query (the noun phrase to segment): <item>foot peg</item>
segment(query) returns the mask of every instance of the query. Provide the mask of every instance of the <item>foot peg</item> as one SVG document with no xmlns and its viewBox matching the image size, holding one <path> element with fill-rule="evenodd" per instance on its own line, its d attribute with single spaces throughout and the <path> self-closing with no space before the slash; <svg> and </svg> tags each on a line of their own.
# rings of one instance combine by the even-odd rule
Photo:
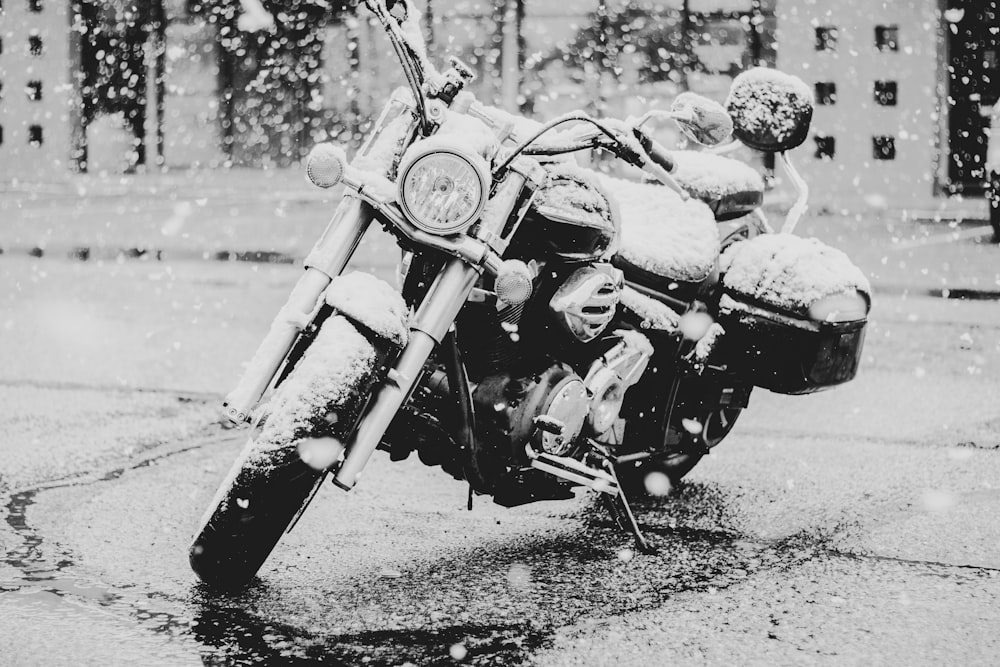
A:
<svg viewBox="0 0 1000 667">
<path fill-rule="evenodd" d="M 530 466 L 558 477 L 590 488 L 596 491 L 612 495 L 619 495 L 621 490 L 615 476 L 603 470 L 593 468 L 573 458 L 556 456 L 545 453 L 539 453 L 529 450 Z"/>
</svg>

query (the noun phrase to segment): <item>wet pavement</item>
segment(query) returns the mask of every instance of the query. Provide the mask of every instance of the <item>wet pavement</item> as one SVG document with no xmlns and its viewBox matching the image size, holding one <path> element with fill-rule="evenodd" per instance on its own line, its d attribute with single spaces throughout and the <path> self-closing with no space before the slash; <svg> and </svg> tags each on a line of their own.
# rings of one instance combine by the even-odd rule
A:
<svg viewBox="0 0 1000 667">
<path fill-rule="evenodd" d="M 4 664 L 482 664 L 958 664 L 995 664 L 1000 645 L 995 629 L 1000 618 L 1000 411 L 998 404 L 1000 310 L 982 303 L 883 295 L 870 330 L 862 377 L 849 386 L 814 396 L 785 398 L 758 391 L 733 435 L 668 498 L 641 504 L 637 515 L 658 553 L 639 556 L 591 496 L 507 510 L 479 498 L 469 513 L 464 486 L 414 460 L 394 464 L 377 456 L 358 488 L 347 495 L 328 484 L 249 589 L 240 595 L 215 595 L 197 584 L 185 561 L 189 534 L 242 443 L 242 433 L 218 425 L 215 404 L 297 273 L 293 268 L 182 263 L 161 266 L 130 263 L 105 265 L 4 258 L 0 270 L 25 285 L 7 295 L 0 321 L 7 342 L 0 371 L 4 462 L 0 477 L 5 519 L 0 525 L 0 655 Z"/>
</svg>

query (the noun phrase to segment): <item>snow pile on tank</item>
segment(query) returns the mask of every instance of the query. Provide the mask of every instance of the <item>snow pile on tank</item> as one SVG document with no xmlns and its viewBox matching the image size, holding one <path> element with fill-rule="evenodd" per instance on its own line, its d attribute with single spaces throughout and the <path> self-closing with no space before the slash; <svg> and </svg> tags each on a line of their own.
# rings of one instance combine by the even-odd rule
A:
<svg viewBox="0 0 1000 667">
<path fill-rule="evenodd" d="M 407 336 L 407 309 L 401 296 L 384 282 L 362 273 L 355 273 L 335 279 L 329 288 L 327 298 L 343 315 L 333 315 L 324 323 L 312 344 L 289 376 L 277 389 L 267 406 L 268 417 L 264 421 L 255 443 L 259 452 L 292 445 L 302 437 L 316 436 L 316 428 L 338 422 L 341 410 L 353 413 L 359 408 L 358 395 L 377 371 L 378 357 L 370 332 L 366 335 L 365 329 L 397 345 L 405 344 Z M 349 414 L 344 419 L 353 419 L 355 414 Z"/>
<path fill-rule="evenodd" d="M 622 218 L 622 236 L 619 256 L 629 263 L 639 268 L 673 280 L 685 282 L 698 282 L 707 277 L 715 267 L 720 245 L 718 230 L 713 214 L 706 204 L 696 199 L 682 201 L 678 195 L 664 186 L 638 183 L 609 177 L 602 177 L 603 185 L 616 199 Z"/>
<path fill-rule="evenodd" d="M 619 215 L 612 196 L 605 192 L 603 183 L 593 171 L 582 168 L 572 162 L 544 163 L 549 179 L 548 184 L 537 192 L 534 206 L 541 214 L 549 217 L 563 216 L 578 220 L 595 227 L 613 224 Z"/>
<path fill-rule="evenodd" d="M 727 290 L 788 311 L 802 312 L 824 297 L 856 291 L 870 294 L 870 285 L 861 270 L 852 263 L 846 254 L 815 239 L 808 239 L 788 234 L 766 234 L 730 246 L 723 254 L 720 263 L 724 273 L 723 284 Z"/>
<path fill-rule="evenodd" d="M 718 199 L 725 196 L 754 191 L 764 192 L 764 181 L 755 169 L 740 161 L 705 152 L 685 151 L 676 151 L 672 153 L 676 161 L 676 171 L 671 174 L 692 196 L 702 199 Z"/>
<path fill-rule="evenodd" d="M 734 133 L 737 138 L 753 147 L 762 148 L 773 141 L 783 143 L 795 137 L 799 142 L 803 138 L 812 116 L 813 96 L 809 87 L 800 78 L 772 69 L 757 66 L 741 74 L 734 79 L 725 106 L 734 121 Z"/>
</svg>

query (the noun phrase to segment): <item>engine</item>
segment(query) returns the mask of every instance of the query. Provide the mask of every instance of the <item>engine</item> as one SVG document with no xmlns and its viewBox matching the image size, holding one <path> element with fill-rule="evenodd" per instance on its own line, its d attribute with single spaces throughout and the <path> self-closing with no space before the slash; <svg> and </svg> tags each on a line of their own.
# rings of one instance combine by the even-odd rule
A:
<svg viewBox="0 0 1000 667">
<path fill-rule="evenodd" d="M 442 356 L 436 371 L 427 375 L 395 423 L 385 443 L 396 459 L 416 450 L 424 464 L 439 465 L 458 478 L 477 479 L 475 490 L 488 490 L 499 504 L 513 505 L 570 493 L 567 481 L 532 467 L 542 457 L 582 461 L 590 450 L 588 438 L 613 446 L 626 390 L 639 379 L 653 353 L 647 338 L 634 331 L 609 331 L 622 295 L 622 271 L 605 262 L 546 254 L 535 255 L 513 251 L 523 274 L 531 279 L 528 299 L 512 305 L 496 297 L 505 290 L 485 277 L 457 318 L 457 342 L 472 389 L 475 435 L 470 451 L 450 432 L 457 426 L 455 402 L 445 370 L 449 362 Z M 412 294 L 419 294 L 419 286 L 428 283 L 435 267 L 429 266 L 418 272 L 411 270 L 406 277 Z"/>
<path fill-rule="evenodd" d="M 478 385 L 473 396 L 479 421 L 477 425 L 484 440 L 496 446 L 501 445 L 517 460 L 526 461 L 525 446 L 532 446 L 537 450 L 560 456 L 570 456 L 576 447 L 590 411 L 590 400 L 583 379 L 566 365 L 557 363 L 536 374 L 524 377 L 514 377 L 506 373 L 490 376 Z"/>
<path fill-rule="evenodd" d="M 532 452 L 564 457 L 575 457 L 581 453 L 586 438 L 594 438 L 611 445 L 605 437 L 614 430 L 627 389 L 639 380 L 654 350 L 647 339 L 635 331 L 619 331 L 612 337 L 613 345 L 591 363 L 584 378 L 565 363 L 555 362 L 534 374 L 518 376 L 501 372 L 483 379 L 474 392 L 479 435 L 487 443 L 505 450 L 515 461 L 526 462 Z"/>
</svg>

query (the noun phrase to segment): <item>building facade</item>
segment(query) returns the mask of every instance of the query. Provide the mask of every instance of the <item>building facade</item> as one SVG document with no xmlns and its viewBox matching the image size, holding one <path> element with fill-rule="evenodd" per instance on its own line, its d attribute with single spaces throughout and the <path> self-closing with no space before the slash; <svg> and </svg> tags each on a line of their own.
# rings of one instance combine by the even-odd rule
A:
<svg viewBox="0 0 1000 667">
<path fill-rule="evenodd" d="M 415 0 L 425 15 L 424 31 L 435 59 L 457 54 L 480 75 L 473 88 L 479 97 L 544 118 L 575 108 L 619 117 L 666 105 L 680 90 L 693 90 L 723 101 L 731 76 L 752 65 L 776 66 L 804 79 L 817 99 L 810 139 L 791 156 L 813 187 L 813 205 L 835 211 L 868 208 L 935 207 L 950 196 L 981 197 L 990 107 L 998 98 L 999 0 Z M 314 142 L 330 138 L 353 143 L 393 87 L 403 82 L 381 30 L 362 13 L 337 15 L 319 28 L 322 49 L 310 47 L 317 77 L 304 70 L 294 93 L 256 100 L 247 84 L 264 63 L 248 38 L 235 35 L 233 23 L 215 21 L 192 0 L 147 0 L 138 4 L 9 0 L 0 4 L 0 181 L 61 179 L 87 163 L 118 172 L 141 161 L 174 167 L 255 164 L 278 158 L 293 161 Z M 124 77 L 137 92 L 129 105 L 106 104 L 106 91 L 96 96 L 106 108 L 81 102 L 93 89 L 83 71 L 124 65 L 110 47 L 128 39 L 95 28 L 81 18 L 90 4 L 107 13 L 119 5 L 144 7 L 149 16 L 125 18 L 141 28 Z"/>
<path fill-rule="evenodd" d="M 814 188 L 813 203 L 833 210 L 888 207 L 937 208 L 948 195 L 982 196 L 990 109 L 1000 94 L 1000 71 L 997 63 L 1000 44 L 1000 4 L 995 0 L 797 0 L 777 3 L 778 67 L 802 78 L 813 88 L 816 102 L 810 141 L 792 154 L 807 181 L 823 186 Z"/>
<path fill-rule="evenodd" d="M 68 3 L 48 0 L 26 0 L 14 3 L 9 0 L 0 6 L 0 182 L 45 180 L 47 174 L 67 174 L 71 167 L 71 134 L 78 121 L 73 104 L 70 58 L 71 42 L 69 38 L 71 21 Z"/>
</svg>

